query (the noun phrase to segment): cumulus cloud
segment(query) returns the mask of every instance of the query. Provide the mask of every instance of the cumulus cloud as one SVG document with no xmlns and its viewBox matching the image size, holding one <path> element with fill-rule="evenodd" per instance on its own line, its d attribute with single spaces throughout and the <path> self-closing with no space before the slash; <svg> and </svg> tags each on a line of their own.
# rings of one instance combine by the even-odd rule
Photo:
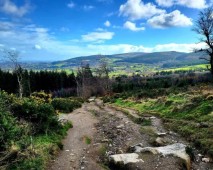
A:
<svg viewBox="0 0 213 170">
<path fill-rule="evenodd" d="M 145 27 L 137 27 L 135 23 L 128 21 L 124 23 L 124 28 L 128 29 L 132 31 L 141 31 L 145 30 Z"/>
<path fill-rule="evenodd" d="M 119 11 L 119 15 L 122 16 L 128 17 L 131 20 L 137 20 L 145 18 L 149 18 L 153 16 L 158 14 L 162 14 L 166 12 L 165 10 L 159 9 L 153 4 L 151 3 L 146 3 L 146 4 L 141 0 L 128 0 L 126 3 L 121 5 Z"/>
<path fill-rule="evenodd" d="M 106 27 L 110 27 L 111 25 L 110 21 L 107 20 L 104 24 Z"/>
<path fill-rule="evenodd" d="M 67 4 L 67 7 L 70 8 L 74 8 L 75 7 L 75 3 L 71 1 L 69 1 L 71 2 Z"/>
<path fill-rule="evenodd" d="M 157 4 L 160 6 L 166 7 L 170 7 L 174 5 L 179 5 L 184 6 L 190 8 L 202 9 L 207 7 L 208 6 L 206 0 L 156 0 Z"/>
<path fill-rule="evenodd" d="M 184 27 L 193 25 L 192 20 L 193 19 L 189 18 L 183 14 L 180 14 L 182 13 L 178 10 L 176 10 L 172 12 L 167 14 L 162 14 L 158 16 L 155 16 L 147 21 L 152 27 L 159 28 L 175 27 L 179 26 L 180 27 Z"/>
<path fill-rule="evenodd" d="M 156 3 L 160 6 L 166 7 L 170 7 L 174 5 L 174 0 L 156 0 Z"/>
<path fill-rule="evenodd" d="M 10 0 L 0 0 L 0 11 L 5 13 L 8 14 L 13 15 L 18 17 L 22 17 L 23 16 L 29 12 L 31 8 L 30 4 L 26 2 L 23 6 L 18 6 Z"/>
<path fill-rule="evenodd" d="M 95 42 L 99 43 L 104 41 L 107 40 L 111 40 L 113 38 L 114 34 L 113 32 L 103 31 L 99 32 L 101 31 L 97 32 L 93 32 L 83 35 L 82 36 L 82 40 L 86 42 Z"/>
</svg>

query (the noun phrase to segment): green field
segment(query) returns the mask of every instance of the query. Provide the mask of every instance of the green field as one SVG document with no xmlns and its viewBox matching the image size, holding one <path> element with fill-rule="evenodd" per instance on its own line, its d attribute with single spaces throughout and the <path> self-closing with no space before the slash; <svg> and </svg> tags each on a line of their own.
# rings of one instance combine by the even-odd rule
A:
<svg viewBox="0 0 213 170">
<path fill-rule="evenodd" d="M 210 65 L 208 64 L 197 64 L 199 65 L 187 66 L 177 68 L 165 69 L 162 70 L 164 71 L 173 71 L 171 72 L 180 71 L 206 71 L 208 66 Z"/>
</svg>

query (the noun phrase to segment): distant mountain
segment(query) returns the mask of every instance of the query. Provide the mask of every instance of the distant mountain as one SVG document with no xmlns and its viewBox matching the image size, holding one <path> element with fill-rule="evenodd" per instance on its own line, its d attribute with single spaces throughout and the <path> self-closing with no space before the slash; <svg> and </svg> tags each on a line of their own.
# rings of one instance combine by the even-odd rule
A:
<svg viewBox="0 0 213 170">
<path fill-rule="evenodd" d="M 144 52 L 126 53 L 122 54 L 106 55 L 102 56 L 98 55 L 85 56 L 73 58 L 67 60 L 51 62 L 33 62 L 21 63 L 24 68 L 31 69 L 59 69 L 74 68 L 80 66 L 82 62 L 85 62 L 91 65 L 89 66 L 96 66 L 101 58 L 103 57 L 107 59 L 111 67 L 124 66 L 128 66 L 136 64 L 142 64 L 152 66 L 156 66 L 162 68 L 178 67 L 188 65 L 192 65 L 208 63 L 204 60 L 198 59 L 201 57 L 207 57 L 203 52 L 195 53 L 187 53 L 172 51 L 168 51 L 170 52 L 165 52 L 143 53 Z M 4 63 L 0 63 L 0 67 L 3 68 L 8 68 L 10 64 Z"/>
<path fill-rule="evenodd" d="M 202 64 L 207 62 L 205 60 L 201 60 L 198 58 L 205 56 L 204 53 L 198 52 L 200 53 L 187 53 L 171 51 L 169 52 L 164 52 L 144 53 L 139 53 L 141 52 L 135 53 L 129 53 L 110 55 L 103 55 L 105 56 L 96 55 L 80 57 L 73 58 L 66 60 L 62 61 L 52 62 L 51 64 L 55 66 L 60 66 L 58 67 L 63 68 L 75 66 L 79 66 L 82 62 L 86 62 L 92 66 L 96 65 L 101 57 L 103 57 L 107 58 L 109 62 L 113 65 L 134 64 L 157 65 L 164 68 L 172 67 L 176 67 L 180 66 L 189 65 Z"/>
</svg>

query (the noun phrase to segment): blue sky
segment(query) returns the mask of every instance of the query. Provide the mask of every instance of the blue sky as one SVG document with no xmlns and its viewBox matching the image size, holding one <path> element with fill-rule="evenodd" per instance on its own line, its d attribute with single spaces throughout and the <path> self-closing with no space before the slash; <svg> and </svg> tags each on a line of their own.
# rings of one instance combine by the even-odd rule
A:
<svg viewBox="0 0 213 170">
<path fill-rule="evenodd" d="M 87 0 L 31 0 L 0 0 L 0 50 L 9 49 L 17 50 L 23 60 L 51 61 L 68 59 L 69 58 L 88 55 L 100 54 L 104 55 L 131 52 L 142 52 L 173 51 L 190 52 L 195 48 L 204 44 L 197 44 L 198 40 L 198 35 L 192 31 L 193 24 L 198 16 L 199 11 L 202 10 L 212 4 L 211 0 Z"/>
</svg>

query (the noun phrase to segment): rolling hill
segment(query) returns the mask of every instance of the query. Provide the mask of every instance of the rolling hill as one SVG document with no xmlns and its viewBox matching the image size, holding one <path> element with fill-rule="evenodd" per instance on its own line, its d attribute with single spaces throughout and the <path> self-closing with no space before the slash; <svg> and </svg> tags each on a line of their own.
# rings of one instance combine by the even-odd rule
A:
<svg viewBox="0 0 213 170">
<path fill-rule="evenodd" d="M 92 66 L 95 66 L 98 62 L 101 57 L 103 57 L 107 58 L 110 64 L 114 66 L 122 65 L 127 64 L 127 65 L 132 64 L 138 64 L 153 65 L 157 65 L 160 67 L 167 68 L 172 67 L 176 67 L 188 65 L 189 65 L 203 64 L 207 62 L 205 60 L 201 60 L 198 58 L 205 56 L 204 53 L 186 53 L 171 51 L 169 52 L 165 52 L 145 53 L 129 53 L 110 55 L 103 55 L 105 56 L 96 55 L 80 57 L 78 57 L 62 61 L 52 62 L 51 65 L 61 68 L 65 68 L 75 66 L 80 66 L 80 65 L 82 61 L 86 62 Z"/>
<path fill-rule="evenodd" d="M 72 58 L 67 60 L 50 62 L 23 62 L 21 63 L 24 68 L 31 69 L 70 69 L 75 68 L 81 65 L 82 61 L 87 63 L 92 67 L 97 65 L 100 59 L 104 57 L 108 60 L 110 66 L 113 67 L 125 66 L 129 66 L 137 64 L 144 65 L 152 67 L 154 66 L 160 68 L 174 68 L 184 66 L 201 64 L 205 64 L 206 62 L 205 60 L 201 60 L 198 58 L 203 57 L 206 55 L 202 52 L 196 53 L 186 53 L 180 52 L 171 51 L 167 52 L 142 53 L 144 52 L 127 53 L 110 55 L 95 55 L 79 57 Z M 0 67 L 4 69 L 7 69 L 11 67 L 11 63 L 0 63 Z"/>
</svg>

